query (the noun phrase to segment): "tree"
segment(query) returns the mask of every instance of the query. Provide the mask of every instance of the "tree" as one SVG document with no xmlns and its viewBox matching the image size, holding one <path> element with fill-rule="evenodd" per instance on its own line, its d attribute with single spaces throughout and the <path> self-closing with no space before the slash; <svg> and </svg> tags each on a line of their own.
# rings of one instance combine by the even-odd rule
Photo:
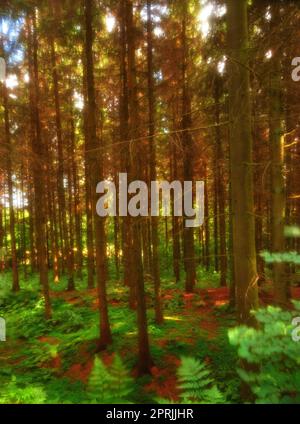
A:
<svg viewBox="0 0 300 424">
<path fill-rule="evenodd" d="M 151 1 L 147 0 L 147 43 L 148 87 L 149 129 L 150 162 L 150 181 L 157 181 L 156 162 L 155 130 L 155 92 L 153 72 L 153 27 L 152 20 Z M 158 246 L 159 242 L 158 233 L 158 221 L 157 217 L 152 217 L 151 222 L 151 233 L 152 255 L 152 274 L 154 283 L 155 299 L 155 318 L 157 323 L 160 324 L 163 322 L 163 315 L 162 311 L 160 281 L 159 259 Z"/>
<path fill-rule="evenodd" d="M 103 165 L 100 152 L 100 145 L 97 138 L 96 123 L 96 109 L 94 79 L 93 50 L 93 42 L 94 38 L 93 31 L 93 0 L 84 0 L 85 26 L 85 48 L 86 70 L 87 106 L 85 115 L 86 119 L 85 138 L 86 143 L 89 186 L 92 193 L 91 198 L 91 205 L 93 213 L 96 214 L 96 189 L 98 182 L 103 180 Z M 102 349 L 112 342 L 108 313 L 106 286 L 106 248 L 104 219 L 97 215 L 94 219 L 95 242 L 96 254 L 96 272 L 100 322 L 100 338 L 98 344 L 98 350 Z"/>
<path fill-rule="evenodd" d="M 68 290 L 70 291 L 75 289 L 74 278 L 74 263 L 73 252 L 70 245 L 70 230 L 68 229 L 67 218 L 67 209 L 64 186 L 64 178 L 65 174 L 64 163 L 63 140 L 61 118 L 59 84 L 59 77 L 57 69 L 57 64 L 55 46 L 55 41 L 53 36 L 50 36 L 51 56 L 51 60 L 53 84 L 55 111 L 55 117 L 57 141 L 58 161 L 58 173 L 57 177 L 58 183 L 58 203 L 60 216 L 62 225 L 63 247 L 64 255 L 67 264 L 68 278 Z M 57 24 L 56 20 L 54 18 L 52 23 Z"/>
<path fill-rule="evenodd" d="M 45 185 L 45 162 L 44 164 L 45 153 L 44 146 L 42 141 L 40 115 L 39 104 L 40 99 L 39 78 L 38 53 L 38 46 L 36 9 L 27 18 L 28 55 L 28 62 L 30 81 L 30 103 L 31 117 L 32 139 L 32 147 L 33 161 L 32 165 L 34 189 L 35 222 L 36 234 L 36 243 L 40 280 L 43 291 L 45 303 L 45 315 L 47 319 L 51 319 L 51 306 L 49 290 L 47 251 L 46 220 L 46 210 L 45 193 L 44 189 Z"/>
<path fill-rule="evenodd" d="M 182 131 L 183 167 L 183 173 L 184 181 L 193 181 L 193 139 L 190 130 L 192 122 L 191 119 L 191 100 L 188 79 L 188 56 L 187 33 L 188 11 L 188 3 L 184 1 L 182 13 L 182 32 L 181 36 L 182 48 Z M 186 275 L 186 282 L 185 289 L 187 293 L 193 292 L 196 279 L 195 257 L 194 240 L 194 229 L 190 228 L 186 225 L 187 217 L 185 217 L 184 222 L 183 236 L 184 260 Z"/>
<path fill-rule="evenodd" d="M 147 319 L 146 301 L 145 294 L 141 237 L 141 216 L 134 219 L 130 216 L 130 223 L 132 234 L 132 242 L 131 249 L 133 261 L 131 262 L 132 270 L 131 278 L 135 287 L 137 310 L 138 344 L 138 369 L 140 374 L 149 373 L 152 362 L 150 354 Z M 141 161 L 141 147 L 139 143 L 139 117 L 138 112 L 139 108 L 137 92 L 136 63 L 136 35 L 134 23 L 133 4 L 132 0 L 126 0 L 126 14 L 127 36 L 128 48 L 127 52 L 128 68 L 128 99 L 129 121 L 129 132 L 131 147 L 129 180 L 132 181 L 140 180 L 141 170 L 140 159 Z"/>
<path fill-rule="evenodd" d="M 271 248 L 272 252 L 283 252 L 285 249 L 285 241 L 284 232 L 286 199 L 284 173 L 284 141 L 281 111 L 282 107 L 281 68 L 281 61 L 279 56 L 279 52 L 276 48 L 270 62 L 270 77 L 269 100 L 270 120 L 269 129 L 271 164 Z M 288 304 L 289 295 L 287 282 L 285 274 L 285 263 L 273 263 L 273 277 L 275 301 L 282 306 Z M 272 16 L 270 24 L 270 30 L 274 31 L 277 26 L 280 25 L 281 19 L 280 3 L 272 5 Z"/>
<path fill-rule="evenodd" d="M 10 220 L 9 224 L 11 243 L 12 272 L 13 276 L 13 280 L 12 289 L 15 292 L 20 291 L 19 278 L 17 256 L 16 240 L 15 231 L 15 218 L 14 205 L 13 186 L 12 163 L 12 148 L 11 137 L 10 122 L 9 113 L 8 94 L 6 84 L 4 80 L 2 88 L 3 96 L 4 117 L 5 131 L 5 140 L 7 151 L 7 172 L 8 192 L 9 214 Z M 0 54 L 4 52 L 3 41 L 1 37 L 0 42 Z"/>
<path fill-rule="evenodd" d="M 228 58 L 229 90 L 230 150 L 231 193 L 232 203 L 233 227 L 233 247 L 237 311 L 239 321 L 245 323 L 254 323 L 250 311 L 257 308 L 258 300 L 255 240 L 255 228 L 253 194 L 252 134 L 251 129 L 250 91 L 249 70 L 249 52 L 248 37 L 247 0 L 236 1 L 228 0 L 227 4 L 228 24 Z"/>
</svg>

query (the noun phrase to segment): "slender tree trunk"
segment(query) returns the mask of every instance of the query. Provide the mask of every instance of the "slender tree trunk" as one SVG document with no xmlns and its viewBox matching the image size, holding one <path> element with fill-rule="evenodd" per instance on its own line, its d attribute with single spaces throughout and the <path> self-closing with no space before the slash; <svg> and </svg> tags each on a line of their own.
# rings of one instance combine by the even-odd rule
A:
<svg viewBox="0 0 300 424">
<path fill-rule="evenodd" d="M 72 110 L 70 126 L 71 126 L 71 176 L 73 187 L 74 206 L 75 226 L 76 253 L 76 273 L 78 278 L 82 280 L 83 255 L 82 251 L 83 247 L 82 238 L 82 218 L 80 196 L 80 191 L 79 182 L 78 169 L 75 156 L 76 144 L 75 126 L 74 121 L 73 110 Z"/>
<path fill-rule="evenodd" d="M 30 258 L 31 272 L 32 274 L 37 271 L 37 262 L 36 251 L 35 234 L 34 215 L 35 217 L 34 208 L 34 195 L 32 185 L 32 179 L 33 178 L 29 177 L 28 186 L 28 202 L 29 224 L 29 236 L 30 254 Z M 31 141 L 34 136 L 34 132 L 33 131 L 34 129 L 31 122 Z"/>
<path fill-rule="evenodd" d="M 271 248 L 272 252 L 281 252 L 285 251 L 284 225 L 285 225 L 285 198 L 286 193 L 284 175 L 284 142 L 281 111 L 281 101 L 282 97 L 281 90 L 281 64 L 279 55 L 276 51 L 271 59 L 270 70 L 270 92 L 269 97 L 270 123 L 269 127 L 270 141 L 271 167 Z M 288 306 L 288 289 L 285 271 L 285 263 L 274 263 L 272 268 L 273 272 L 274 292 L 275 302 L 282 306 Z M 271 31 L 275 29 L 280 23 L 280 4 L 274 4 L 272 8 Z"/>
<path fill-rule="evenodd" d="M 146 301 L 144 283 L 142 255 L 141 232 L 142 219 L 138 217 L 129 219 L 132 229 L 132 252 L 133 262 L 132 260 L 133 273 L 131 277 L 134 281 L 136 290 L 137 308 L 138 342 L 138 368 L 139 374 L 149 373 L 152 364 L 152 360 L 150 355 L 148 331 L 147 318 Z M 136 51 L 135 42 L 135 28 L 133 14 L 133 4 L 131 0 L 126 0 L 126 17 L 127 31 L 128 53 L 128 89 L 129 111 L 129 134 L 132 141 L 131 150 L 131 171 L 129 179 L 133 181 L 140 179 L 141 172 L 140 163 L 140 144 L 138 140 L 139 130 L 139 122 L 138 109 L 139 107 L 137 93 L 136 61 L 135 58 Z"/>
<path fill-rule="evenodd" d="M 120 93 L 120 105 L 119 109 L 120 125 L 119 132 L 120 130 L 121 150 L 120 155 L 121 167 L 121 171 L 129 175 L 130 171 L 129 131 L 129 104 L 128 81 L 128 69 L 127 46 L 127 40 L 126 11 L 127 5 L 126 0 L 121 0 L 119 11 L 120 35 L 119 44 L 120 42 L 120 84 L 121 88 Z M 136 305 L 136 289 L 131 278 L 132 262 L 132 257 L 131 253 L 132 249 L 132 236 L 130 222 L 130 217 L 126 216 L 122 220 L 122 240 L 124 285 L 129 286 L 129 305 L 131 309 L 135 309 Z"/>
<path fill-rule="evenodd" d="M 236 294 L 235 271 L 234 261 L 233 244 L 233 218 L 232 209 L 231 186 L 231 182 L 229 185 L 229 195 L 230 195 L 228 200 L 229 206 L 229 238 L 228 242 L 229 260 L 229 276 L 230 280 L 229 295 L 229 303 L 230 307 L 235 308 L 236 306 Z M 229 174 L 229 181 L 231 181 L 231 177 Z"/>
<path fill-rule="evenodd" d="M 96 125 L 96 108 L 94 78 L 93 47 L 93 42 L 94 36 L 92 18 L 93 14 L 93 0 L 85 0 L 85 45 L 86 67 L 87 106 L 86 117 L 87 121 L 85 138 L 87 147 L 87 155 L 90 185 L 92 202 L 91 203 L 93 213 L 96 213 L 96 204 L 97 200 L 96 189 L 98 182 L 103 180 L 103 163 L 99 151 L 100 143 L 98 143 Z M 112 342 L 112 338 L 109 321 L 106 286 L 106 253 L 105 224 L 104 219 L 96 215 L 94 221 L 95 240 L 96 250 L 96 271 L 100 324 L 100 338 L 98 344 L 98 350 L 102 349 Z"/>
<path fill-rule="evenodd" d="M 31 19 L 31 24 L 28 25 L 28 54 L 30 82 L 30 98 L 31 120 L 34 131 L 34 136 L 32 140 L 33 161 L 32 165 L 35 197 L 34 196 L 35 208 L 35 218 L 36 242 L 40 280 L 43 292 L 45 303 L 45 313 L 46 319 L 51 319 L 51 306 L 49 290 L 47 254 L 46 212 L 45 208 L 46 202 L 44 190 L 45 184 L 45 166 L 44 162 L 45 158 L 41 129 L 39 103 L 39 79 L 38 56 L 38 43 L 36 21 L 36 17 L 34 14 Z"/>
<path fill-rule="evenodd" d="M 84 148 L 85 148 L 84 165 L 85 189 L 85 201 L 86 223 L 86 234 L 87 256 L 87 285 L 88 289 L 93 289 L 95 285 L 94 279 L 95 271 L 95 260 L 94 237 L 94 223 L 92 207 L 92 189 L 90 183 L 90 176 L 91 172 L 89 168 L 89 162 L 90 150 L 91 148 L 88 143 L 88 140 L 86 140 Z M 88 109 L 86 106 L 88 102 L 87 91 L 87 86 L 86 63 L 85 52 L 83 52 L 83 88 L 84 104 L 85 106 L 83 112 L 84 134 L 88 135 Z"/>
<path fill-rule="evenodd" d="M 210 268 L 210 228 L 209 211 L 209 207 L 208 186 L 207 165 L 206 163 L 204 166 L 204 181 L 205 185 L 204 190 L 204 213 L 205 217 L 204 228 L 205 241 L 204 239 L 205 254 L 204 261 L 206 268 L 208 272 Z"/>
<path fill-rule="evenodd" d="M 261 135 L 261 129 L 259 125 L 258 115 L 256 112 L 258 109 L 258 105 L 254 104 L 253 116 L 255 124 L 253 132 L 254 136 L 254 160 L 255 164 L 254 173 L 254 189 L 255 219 L 255 237 L 257 256 L 257 269 L 259 278 L 258 283 L 261 283 L 265 280 L 264 275 L 264 261 L 260 254 L 263 249 L 263 192 L 262 175 L 260 163 L 263 162 L 263 154 L 262 150 L 263 142 L 263 138 Z"/>
<path fill-rule="evenodd" d="M 72 257 L 72 252 L 70 246 L 70 236 L 67 223 L 67 208 L 65 196 L 64 179 L 65 170 L 64 169 L 64 159 L 63 146 L 62 129 L 60 105 L 59 83 L 56 59 L 55 43 L 52 36 L 50 40 L 51 46 L 51 60 L 55 107 L 56 134 L 57 136 L 58 166 L 58 173 L 57 177 L 58 185 L 58 204 L 62 227 L 62 239 L 64 251 L 64 257 L 66 261 L 68 276 L 68 290 L 70 291 L 75 289 L 74 278 L 74 273 Z"/>
<path fill-rule="evenodd" d="M 153 70 L 153 41 L 152 36 L 153 26 L 152 21 L 151 0 L 147 0 L 147 52 L 148 74 L 148 102 L 149 124 L 150 162 L 150 177 L 151 181 L 156 181 L 157 177 L 156 168 L 156 156 L 155 133 L 155 102 Z M 163 320 L 160 281 L 159 257 L 158 250 L 159 241 L 158 232 L 158 217 L 151 217 L 151 230 L 152 252 L 152 275 L 154 283 L 155 303 L 155 320 L 157 324 L 161 324 Z"/>
<path fill-rule="evenodd" d="M 68 197 L 67 201 L 69 218 L 69 259 L 68 257 L 69 262 L 69 266 L 72 270 L 72 274 L 73 276 L 75 263 L 74 258 L 74 254 L 75 240 L 74 236 L 75 232 L 75 225 L 74 221 L 75 215 L 75 208 L 73 200 L 73 196 L 74 188 L 72 185 L 72 160 L 67 167 L 68 189 Z M 72 158 L 72 137 L 70 137 L 69 150 L 69 157 Z M 72 290 L 71 286 L 68 286 L 69 290 Z M 75 288 L 73 285 L 73 289 Z M 74 275 L 73 278 L 74 280 Z"/>
<path fill-rule="evenodd" d="M 8 98 L 7 89 L 5 83 L 3 83 L 4 114 L 5 128 L 5 140 L 7 148 L 7 171 L 8 191 L 9 213 L 9 219 L 10 241 L 11 248 L 12 268 L 12 274 L 13 280 L 12 287 L 12 291 L 17 292 L 20 290 L 19 279 L 18 265 L 17 252 L 16 242 L 15 227 L 15 216 L 13 200 L 13 186 L 12 163 L 12 147 L 11 142 L 10 123 L 8 105 Z M 2 47 L 0 46 L 0 52 Z"/>
<path fill-rule="evenodd" d="M 182 74 L 182 129 L 183 165 L 183 173 L 184 181 L 193 181 L 193 139 L 190 130 L 192 126 L 191 115 L 191 101 L 188 82 L 188 58 L 187 33 L 187 27 L 188 11 L 186 6 L 184 6 L 182 25 L 182 49 L 183 53 Z M 196 279 L 195 253 L 194 242 L 194 228 L 186 225 L 188 218 L 186 215 L 183 221 L 183 228 L 184 262 L 186 274 L 185 290 L 188 294 L 194 291 Z"/>
<path fill-rule="evenodd" d="M 53 270 L 53 279 L 55 283 L 59 283 L 59 248 L 58 244 L 57 223 L 56 205 L 55 198 L 56 185 L 52 178 L 53 170 L 51 165 L 52 159 L 49 140 L 45 140 L 45 147 L 46 173 L 45 179 L 46 181 L 46 189 L 47 209 L 49 225 L 48 228 L 50 242 L 51 248 L 51 255 L 52 261 L 51 265 Z"/>
<path fill-rule="evenodd" d="M 180 264 L 181 256 L 180 233 L 181 235 L 179 217 L 175 216 L 174 205 L 174 194 L 172 191 L 171 195 L 172 213 L 172 238 L 173 242 L 172 245 L 173 267 L 173 271 L 177 284 L 180 280 Z M 172 181 L 178 180 L 178 175 L 177 152 L 177 147 L 174 139 L 170 139 L 170 173 Z M 175 128 L 175 115 L 173 119 L 174 123 L 174 130 Z"/>
<path fill-rule="evenodd" d="M 224 171 L 224 155 L 222 145 L 222 140 L 220 128 L 220 108 L 221 86 L 222 81 L 220 77 L 216 75 L 214 95 L 215 99 L 215 123 L 217 124 L 215 138 L 215 155 L 216 159 L 215 161 L 216 167 L 215 171 L 217 184 L 216 188 L 217 190 L 217 196 L 218 208 L 217 208 L 219 227 L 219 252 L 220 256 L 219 260 L 220 268 L 220 286 L 226 286 L 227 272 L 227 261 L 226 238 L 226 226 L 225 203 Z"/>
<path fill-rule="evenodd" d="M 116 273 L 116 277 L 118 281 L 120 277 L 120 262 L 119 258 L 120 254 L 119 237 L 120 224 L 119 221 L 118 216 L 114 217 L 114 258 Z"/>
<path fill-rule="evenodd" d="M 213 203 L 213 207 L 214 215 L 213 219 L 214 241 L 214 263 L 215 263 L 214 267 L 216 272 L 219 272 L 219 232 L 218 201 L 218 190 L 217 171 L 218 165 L 217 165 L 214 171 L 213 176 L 213 188 L 214 192 Z"/>
</svg>

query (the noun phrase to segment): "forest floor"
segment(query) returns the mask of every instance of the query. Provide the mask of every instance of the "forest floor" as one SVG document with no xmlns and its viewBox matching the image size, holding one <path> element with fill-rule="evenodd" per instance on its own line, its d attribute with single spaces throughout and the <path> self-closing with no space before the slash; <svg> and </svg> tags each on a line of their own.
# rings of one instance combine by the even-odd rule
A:
<svg viewBox="0 0 300 424">
<path fill-rule="evenodd" d="M 239 402 L 239 380 L 236 372 L 237 356 L 236 349 L 229 344 L 227 333 L 228 329 L 236 325 L 235 314 L 229 307 L 229 293 L 227 288 L 197 288 L 194 294 L 184 295 L 181 287 L 172 282 L 164 283 L 165 290 L 163 295 L 164 311 L 164 323 L 160 326 L 155 324 L 153 312 L 153 302 L 151 286 L 147 285 L 148 320 L 151 349 L 154 364 L 151 370 L 151 375 L 138 378 L 136 371 L 137 348 L 136 313 L 128 308 L 128 293 L 120 283 L 110 284 L 109 293 L 109 306 L 114 343 L 108 350 L 99 354 L 104 363 L 109 367 L 116 352 L 135 378 L 137 387 L 135 402 L 140 403 L 150 403 L 158 399 L 178 400 L 178 393 L 176 381 L 176 372 L 182 356 L 191 356 L 204 360 L 211 370 L 220 390 L 224 393 L 228 402 Z M 41 388 L 46 397 L 42 401 L 46 403 L 87 403 L 87 383 L 93 366 L 98 329 L 98 310 L 96 290 L 86 290 L 79 284 L 78 290 L 71 292 L 64 291 L 65 281 L 53 285 L 51 292 L 53 311 L 53 319 L 49 322 L 45 321 L 43 315 L 43 302 L 38 291 L 37 277 L 23 283 L 23 290 L 16 295 L 8 291 L 9 274 L 0 277 L 0 287 L 7 287 L 1 294 L 1 304 L 0 315 L 6 319 L 7 331 L 7 341 L 0 344 L 0 373 L 2 382 L 9 382 L 14 375 L 16 383 L 20 388 L 30 385 Z M 267 288 L 260 295 L 262 304 L 270 303 L 271 297 Z M 300 289 L 295 289 L 292 296 L 300 299 Z"/>
</svg>

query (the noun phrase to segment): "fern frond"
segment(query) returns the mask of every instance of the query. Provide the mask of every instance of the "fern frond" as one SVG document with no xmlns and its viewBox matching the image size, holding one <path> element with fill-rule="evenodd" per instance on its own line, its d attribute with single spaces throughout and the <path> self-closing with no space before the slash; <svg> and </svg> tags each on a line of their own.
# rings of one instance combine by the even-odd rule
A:
<svg viewBox="0 0 300 424">
<path fill-rule="evenodd" d="M 88 390 L 89 396 L 92 402 L 99 403 L 110 403 L 111 391 L 111 384 L 113 379 L 105 366 L 99 357 L 95 357 L 94 364 L 89 380 L 88 385 Z"/>
<path fill-rule="evenodd" d="M 119 355 L 116 354 L 112 365 L 110 369 L 112 380 L 112 387 L 114 391 L 113 398 L 114 396 L 114 403 L 128 403 L 128 400 L 133 391 L 134 387 L 134 382 L 132 377 L 130 376 L 128 371 L 124 365 Z"/>
<path fill-rule="evenodd" d="M 178 386 L 181 391 L 181 398 L 184 403 L 224 403 L 224 398 L 215 384 L 210 372 L 205 363 L 191 357 L 181 357 L 181 365 L 177 371 L 179 385 Z"/>
<path fill-rule="evenodd" d="M 130 403 L 129 399 L 134 387 L 134 383 L 122 361 L 119 355 L 115 355 L 113 363 L 111 367 L 107 368 L 99 358 L 95 358 L 94 366 L 88 384 L 88 391 L 91 402 L 105 404 L 121 404 Z"/>
</svg>

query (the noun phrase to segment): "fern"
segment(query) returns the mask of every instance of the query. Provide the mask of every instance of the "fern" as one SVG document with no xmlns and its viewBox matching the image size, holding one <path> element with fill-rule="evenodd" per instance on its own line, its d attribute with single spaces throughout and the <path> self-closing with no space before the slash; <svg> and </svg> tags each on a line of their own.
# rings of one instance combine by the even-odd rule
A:
<svg viewBox="0 0 300 424">
<path fill-rule="evenodd" d="M 129 375 L 128 371 L 123 364 L 120 357 L 116 355 L 111 367 L 107 368 L 100 359 L 96 357 L 91 375 L 90 376 L 88 387 L 88 391 L 91 402 L 105 404 L 113 404 L 130 403 L 129 399 L 134 387 L 133 379 Z"/>
<path fill-rule="evenodd" d="M 113 379 L 112 386 L 114 390 L 114 397 L 115 395 L 114 403 L 129 403 L 128 400 L 134 389 L 134 384 L 133 380 L 129 375 L 128 371 L 124 365 L 119 355 L 115 355 L 114 361 L 111 368 L 111 375 Z"/>
<path fill-rule="evenodd" d="M 194 358 L 188 357 L 181 357 L 181 365 L 178 370 L 178 378 L 179 384 L 178 386 L 181 391 L 181 399 L 183 403 L 200 403 L 207 404 L 224 403 L 224 398 L 212 379 L 210 371 L 204 363 Z"/>
<path fill-rule="evenodd" d="M 43 388 L 40 386 L 35 385 L 31 385 L 27 387 L 21 387 L 18 382 L 16 377 L 13 376 L 10 382 L 6 384 L 3 388 L 3 394 L 1 390 L 0 397 L 0 404 L 41 404 L 45 403 L 46 399 L 46 395 Z"/>
<path fill-rule="evenodd" d="M 102 403 L 100 404 L 110 403 L 111 399 L 111 385 L 113 380 L 110 374 L 101 360 L 97 357 L 95 357 L 94 364 L 89 380 L 88 387 L 88 392 L 92 403 Z"/>
</svg>

